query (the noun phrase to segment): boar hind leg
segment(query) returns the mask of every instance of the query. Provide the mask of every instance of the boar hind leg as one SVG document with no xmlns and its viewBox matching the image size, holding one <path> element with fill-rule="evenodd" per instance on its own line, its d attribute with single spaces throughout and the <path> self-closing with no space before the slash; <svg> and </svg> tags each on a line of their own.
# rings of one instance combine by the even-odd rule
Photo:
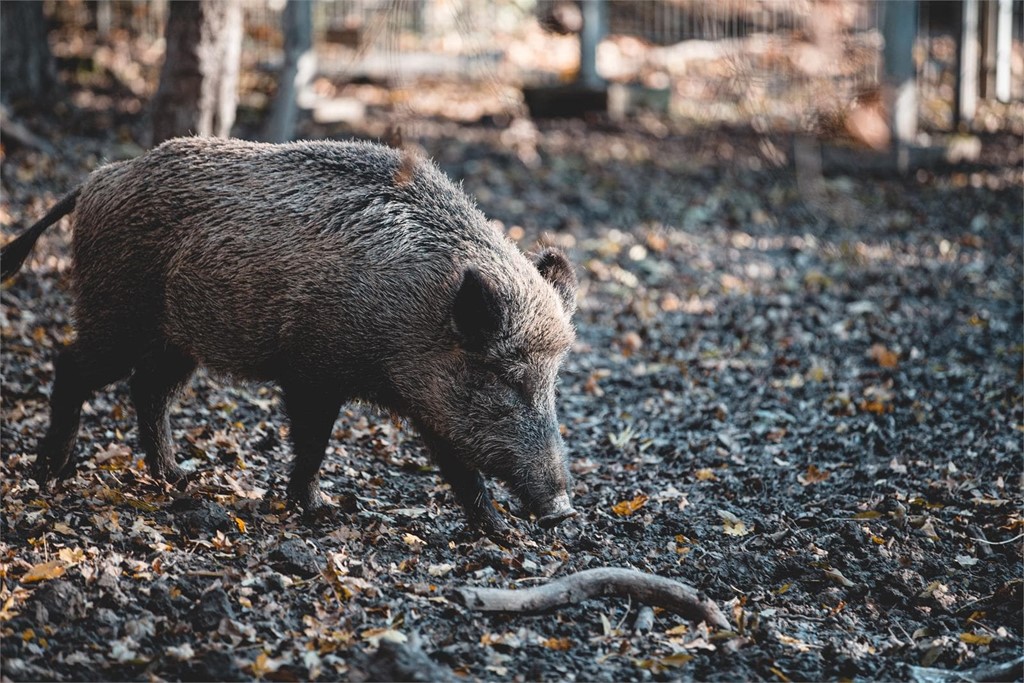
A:
<svg viewBox="0 0 1024 683">
<path fill-rule="evenodd" d="M 168 411 L 170 403 L 191 376 L 196 366 L 194 360 L 176 348 L 168 347 L 157 353 L 145 356 L 139 363 L 130 381 L 131 394 L 138 418 L 140 443 L 144 451 L 148 470 L 154 478 L 176 483 L 184 479 L 185 473 L 175 462 Z"/>
<path fill-rule="evenodd" d="M 325 504 L 320 492 L 319 481 L 319 472 L 335 421 L 344 400 L 333 391 L 321 391 L 313 387 L 302 385 L 285 385 L 284 390 L 285 407 L 290 419 L 292 441 L 295 460 L 287 490 L 289 502 L 302 508 L 306 519 L 315 519 L 328 513 L 329 509 Z"/>
<path fill-rule="evenodd" d="M 130 372 L 130 367 L 122 360 L 115 360 L 108 355 L 94 353 L 81 340 L 61 351 L 55 362 L 55 376 L 50 397 L 50 423 L 46 433 L 38 446 L 34 477 L 40 484 L 55 478 L 68 478 L 75 472 L 76 464 L 72 456 L 79 429 L 82 405 L 94 391 L 122 378 Z"/>
</svg>

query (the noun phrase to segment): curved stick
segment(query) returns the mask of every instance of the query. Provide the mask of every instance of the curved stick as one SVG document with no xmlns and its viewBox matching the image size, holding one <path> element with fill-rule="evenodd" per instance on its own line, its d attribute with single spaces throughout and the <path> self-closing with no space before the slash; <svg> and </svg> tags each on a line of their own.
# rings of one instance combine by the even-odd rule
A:
<svg viewBox="0 0 1024 683">
<path fill-rule="evenodd" d="M 696 622 L 705 621 L 711 626 L 726 629 L 731 626 L 717 604 L 689 585 L 667 578 L 630 569 L 607 567 L 586 570 L 560 578 L 545 585 L 518 590 L 474 587 L 463 587 L 452 590 L 450 598 L 473 610 L 536 613 L 602 596 L 628 596 L 639 603 L 662 607 Z"/>
</svg>

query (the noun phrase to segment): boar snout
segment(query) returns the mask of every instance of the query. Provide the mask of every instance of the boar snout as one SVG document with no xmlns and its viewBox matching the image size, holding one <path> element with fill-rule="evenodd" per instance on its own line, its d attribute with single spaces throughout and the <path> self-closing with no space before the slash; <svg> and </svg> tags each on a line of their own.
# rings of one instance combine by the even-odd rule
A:
<svg viewBox="0 0 1024 683">
<path fill-rule="evenodd" d="M 539 507 L 536 513 L 538 517 L 537 524 L 543 528 L 550 528 L 555 526 L 567 519 L 577 516 L 578 512 L 572 507 L 567 493 L 562 492 Z"/>
</svg>

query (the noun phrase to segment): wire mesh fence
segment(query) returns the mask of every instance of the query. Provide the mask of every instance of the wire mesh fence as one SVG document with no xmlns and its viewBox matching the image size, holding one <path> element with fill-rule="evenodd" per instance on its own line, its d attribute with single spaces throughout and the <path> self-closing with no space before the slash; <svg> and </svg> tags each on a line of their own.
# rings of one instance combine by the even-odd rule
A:
<svg viewBox="0 0 1024 683">
<path fill-rule="evenodd" d="M 882 84 L 882 22 L 887 0 L 607 0 L 607 33 L 597 50 L 598 71 L 610 81 L 646 90 L 647 103 L 671 116 L 703 122 L 734 124 L 756 122 L 777 127 L 825 131 L 849 109 L 879 100 Z M 493 104 L 472 109 L 472 114 L 515 107 L 515 90 L 523 85 L 572 82 L 579 68 L 578 5 L 566 0 L 323 0 L 314 5 L 314 42 L 320 79 L 336 85 L 373 81 L 401 90 L 422 79 L 441 79 L 474 87 Z M 915 56 L 921 123 L 924 129 L 951 130 L 955 123 L 959 2 L 921 2 Z M 49 1 L 47 8 L 54 21 L 74 24 L 101 37 L 134 36 L 159 44 L 169 0 L 96 0 L 90 3 Z M 281 14 L 285 0 L 243 0 L 245 21 L 243 68 L 273 75 L 282 61 Z M 1020 116 L 1020 103 L 1024 96 L 1024 62 L 1019 21 L 1014 21 L 1012 108 L 999 110 L 1001 116 Z M 1020 18 L 1021 2 L 1016 1 L 1014 18 Z"/>
</svg>

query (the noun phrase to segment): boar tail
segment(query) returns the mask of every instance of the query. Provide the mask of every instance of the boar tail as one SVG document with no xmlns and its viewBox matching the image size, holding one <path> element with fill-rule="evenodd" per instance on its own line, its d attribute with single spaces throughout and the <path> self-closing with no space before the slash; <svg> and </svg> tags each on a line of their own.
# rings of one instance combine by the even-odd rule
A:
<svg viewBox="0 0 1024 683">
<path fill-rule="evenodd" d="M 81 188 L 77 188 L 62 199 L 39 221 L 12 241 L 0 249 L 0 281 L 8 279 L 18 272 L 38 239 L 47 228 L 74 210 Z"/>
</svg>

